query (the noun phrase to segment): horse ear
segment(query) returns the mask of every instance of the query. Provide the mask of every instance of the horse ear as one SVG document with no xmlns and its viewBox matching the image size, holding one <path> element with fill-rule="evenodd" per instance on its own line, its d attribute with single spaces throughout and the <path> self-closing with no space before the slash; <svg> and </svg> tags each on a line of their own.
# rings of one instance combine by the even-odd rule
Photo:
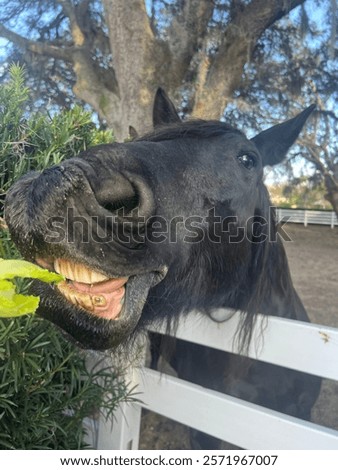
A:
<svg viewBox="0 0 338 470">
<path fill-rule="evenodd" d="M 182 122 L 176 110 L 174 105 L 166 93 L 162 88 L 158 88 L 155 97 L 153 109 L 153 124 L 154 128 L 164 125 L 176 122 Z"/>
<path fill-rule="evenodd" d="M 281 162 L 285 156 L 288 150 L 297 138 L 303 127 L 307 119 L 315 108 L 315 105 L 311 105 L 303 111 L 293 118 L 285 122 L 272 127 L 260 133 L 251 140 L 256 144 L 262 156 L 263 166 L 268 165 L 272 166 Z"/>
<path fill-rule="evenodd" d="M 138 134 L 136 130 L 133 126 L 129 126 L 129 136 L 131 140 L 133 140 L 137 138 L 138 136 Z"/>
</svg>

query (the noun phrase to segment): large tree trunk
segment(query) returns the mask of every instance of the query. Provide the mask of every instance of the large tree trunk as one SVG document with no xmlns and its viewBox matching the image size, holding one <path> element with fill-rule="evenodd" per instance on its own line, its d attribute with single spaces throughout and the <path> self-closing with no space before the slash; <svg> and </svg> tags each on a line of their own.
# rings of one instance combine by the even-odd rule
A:
<svg viewBox="0 0 338 470">
<path fill-rule="evenodd" d="M 104 0 L 106 22 L 108 26 L 111 48 L 113 56 L 113 65 L 118 84 L 118 94 L 119 100 L 116 115 L 108 116 L 113 125 L 116 136 L 120 139 L 128 138 L 129 126 L 133 126 L 137 131 L 141 133 L 151 129 L 151 107 L 156 86 L 155 75 L 164 59 L 163 49 L 157 44 L 150 26 L 143 0 L 131 0 L 127 2 L 122 0 Z"/>
<path fill-rule="evenodd" d="M 192 59 L 207 31 L 207 26 L 213 11 L 213 4 L 208 0 L 186 0 L 181 3 L 181 8 L 174 19 L 170 28 L 169 39 L 165 42 L 156 37 L 151 27 L 149 18 L 146 12 L 144 0 L 103 0 L 109 32 L 110 43 L 113 57 L 113 65 L 118 84 L 118 93 L 119 101 L 117 114 L 106 118 L 110 122 L 118 139 L 125 139 L 129 132 L 129 126 L 133 127 L 141 134 L 152 129 L 151 113 L 154 96 L 157 88 L 161 86 L 173 94 L 181 86 Z"/>
</svg>

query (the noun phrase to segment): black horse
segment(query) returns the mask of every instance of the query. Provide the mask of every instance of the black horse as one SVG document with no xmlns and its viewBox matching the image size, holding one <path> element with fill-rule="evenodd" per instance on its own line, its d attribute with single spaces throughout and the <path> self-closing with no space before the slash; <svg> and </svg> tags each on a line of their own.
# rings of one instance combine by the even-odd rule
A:
<svg viewBox="0 0 338 470">
<path fill-rule="evenodd" d="M 6 199 L 6 219 L 13 239 L 26 258 L 64 275 L 67 280 L 55 287 L 35 282 L 32 290 L 41 297 L 38 313 L 60 327 L 82 347 L 103 350 L 131 343 L 136 334 L 150 324 L 165 321 L 172 330 L 180 317 L 194 309 L 213 318 L 217 309 L 226 307 L 245 312 L 239 335 L 243 350 L 249 342 L 256 313 L 309 321 L 307 314 L 293 286 L 283 245 L 277 233 L 276 221 L 263 180 L 263 166 L 281 162 L 314 108 L 308 108 L 292 119 L 262 132 L 249 141 L 241 131 L 221 122 L 198 120 L 182 122 L 166 94 L 159 89 L 154 104 L 154 131 L 132 142 L 96 146 L 76 157 L 43 171 L 26 175 L 11 188 Z M 235 356 L 177 340 L 168 359 L 181 378 L 305 419 L 310 419 L 311 409 L 319 393 L 320 380 L 313 376 L 257 361 L 248 361 L 239 374 Z M 192 432 L 192 445 L 196 448 L 216 448 L 219 441 L 201 433 Z M 153 335 L 153 353 L 156 360 L 156 346 L 167 342 Z"/>
</svg>

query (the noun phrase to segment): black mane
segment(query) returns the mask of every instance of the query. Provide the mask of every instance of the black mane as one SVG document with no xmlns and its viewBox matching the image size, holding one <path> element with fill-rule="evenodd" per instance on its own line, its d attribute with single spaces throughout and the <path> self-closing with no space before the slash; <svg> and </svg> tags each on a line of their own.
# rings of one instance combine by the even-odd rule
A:
<svg viewBox="0 0 338 470">
<path fill-rule="evenodd" d="M 156 142 L 186 138 L 210 138 L 220 136 L 229 133 L 235 133 L 240 135 L 244 135 L 242 132 L 226 123 L 214 120 L 209 121 L 198 119 L 182 122 L 177 122 L 156 128 L 155 130 L 136 139 L 136 141 L 149 141 Z"/>
</svg>

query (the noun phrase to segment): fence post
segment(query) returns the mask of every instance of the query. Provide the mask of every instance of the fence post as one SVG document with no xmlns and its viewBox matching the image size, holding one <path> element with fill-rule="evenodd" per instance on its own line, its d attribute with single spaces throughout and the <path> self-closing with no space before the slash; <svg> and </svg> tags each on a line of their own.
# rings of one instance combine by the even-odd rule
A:
<svg viewBox="0 0 338 470">
<path fill-rule="evenodd" d="M 308 224 L 307 223 L 307 210 L 304 210 L 304 225 L 306 228 Z"/>
<path fill-rule="evenodd" d="M 131 392 L 130 401 L 121 402 L 113 415 L 107 421 L 101 414 L 96 420 L 96 437 L 95 448 L 98 450 L 137 450 L 139 445 L 139 439 L 142 408 L 138 395 L 139 393 L 138 386 L 141 381 L 142 370 L 146 363 L 147 347 L 147 342 L 145 337 L 141 338 L 135 350 L 135 357 L 123 371 L 124 382 Z"/>
<path fill-rule="evenodd" d="M 96 446 L 97 450 L 133 450 L 138 449 L 142 407 L 139 402 L 123 402 L 119 405 L 112 418 L 107 420 L 101 415 L 98 421 L 98 432 Z M 136 388 L 140 381 L 140 368 L 136 367 L 130 366 L 125 376 L 126 383 L 130 390 Z"/>
<path fill-rule="evenodd" d="M 141 416 L 141 408 L 140 404 L 124 402 L 119 407 L 115 413 L 113 419 L 107 421 L 102 418 L 100 420 L 98 433 L 97 446 L 97 450 L 137 450 L 139 445 L 139 439 Z"/>
<path fill-rule="evenodd" d="M 331 229 L 333 229 L 335 224 L 335 212 L 333 211 L 331 215 Z"/>
</svg>

